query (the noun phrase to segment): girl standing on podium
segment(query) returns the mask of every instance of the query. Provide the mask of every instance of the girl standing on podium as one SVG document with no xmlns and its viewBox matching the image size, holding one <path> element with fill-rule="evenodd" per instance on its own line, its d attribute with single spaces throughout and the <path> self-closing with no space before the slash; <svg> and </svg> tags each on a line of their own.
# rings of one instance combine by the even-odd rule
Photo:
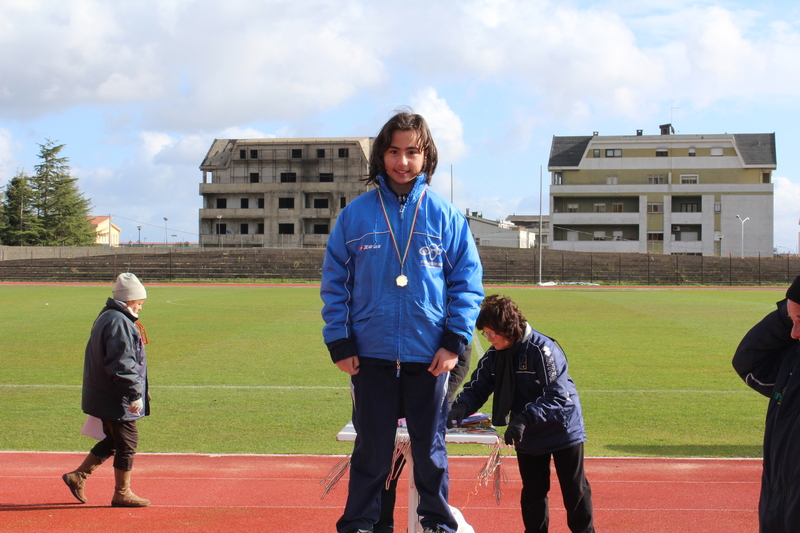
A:
<svg viewBox="0 0 800 533">
<path fill-rule="evenodd" d="M 370 532 L 379 518 L 381 492 L 391 471 L 398 417 L 404 412 L 412 445 L 415 482 L 421 499 L 417 511 L 425 532 L 453 532 L 458 527 L 448 507 L 448 465 L 444 437 L 448 407 L 447 388 L 448 374 L 470 341 L 483 294 L 481 263 L 465 216 L 429 187 L 439 156 L 424 117 L 401 110 L 386 123 L 374 141 L 370 156 L 367 183 L 376 187 L 356 198 L 340 213 L 329 239 L 322 273 L 323 337 L 335 365 L 350 376 L 354 426 L 358 434 L 352 455 L 348 496 L 345 511 L 336 526 L 339 533 Z"/>
</svg>

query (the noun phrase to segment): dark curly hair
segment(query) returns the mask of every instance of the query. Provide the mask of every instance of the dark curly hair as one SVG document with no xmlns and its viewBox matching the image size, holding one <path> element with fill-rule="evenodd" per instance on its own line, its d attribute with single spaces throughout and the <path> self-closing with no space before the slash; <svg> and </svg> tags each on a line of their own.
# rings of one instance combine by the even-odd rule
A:
<svg viewBox="0 0 800 533">
<path fill-rule="evenodd" d="M 426 174 L 426 183 L 430 184 L 438 163 L 438 153 L 428 126 L 424 118 L 418 114 L 414 114 L 410 108 L 402 108 L 385 124 L 375 139 L 370 153 L 368 175 L 365 180 L 367 184 L 377 184 L 379 174 L 385 171 L 384 162 L 384 154 L 391 145 L 393 133 L 399 130 L 406 131 L 415 130 L 418 134 L 419 148 L 423 152 L 425 160 L 421 171 Z"/>
<path fill-rule="evenodd" d="M 521 340 L 524 336 L 526 319 L 521 313 L 517 306 L 510 298 L 500 295 L 494 295 L 486 296 L 482 303 L 480 312 L 476 322 L 476 327 L 482 331 L 487 327 L 498 334 L 513 342 Z"/>
</svg>

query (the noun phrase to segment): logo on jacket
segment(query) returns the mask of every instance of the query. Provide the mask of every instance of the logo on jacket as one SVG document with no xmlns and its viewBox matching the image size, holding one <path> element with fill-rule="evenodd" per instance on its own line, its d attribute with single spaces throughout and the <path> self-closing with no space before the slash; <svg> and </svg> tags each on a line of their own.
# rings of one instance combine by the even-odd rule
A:
<svg viewBox="0 0 800 533">
<path fill-rule="evenodd" d="M 358 249 L 361 251 L 376 249 L 380 249 L 382 245 L 378 244 L 373 244 L 369 245 L 360 245 Z"/>
<path fill-rule="evenodd" d="M 419 249 L 419 254 L 426 258 L 421 260 L 421 264 L 424 266 L 436 268 L 442 268 L 443 264 L 442 262 L 437 260 L 444 252 L 443 246 L 436 244 L 430 244 Z"/>
</svg>

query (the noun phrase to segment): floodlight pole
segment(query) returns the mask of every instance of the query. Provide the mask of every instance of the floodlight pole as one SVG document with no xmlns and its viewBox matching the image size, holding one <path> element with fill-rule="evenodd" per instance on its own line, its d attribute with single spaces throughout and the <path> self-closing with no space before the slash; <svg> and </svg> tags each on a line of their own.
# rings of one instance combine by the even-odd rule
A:
<svg viewBox="0 0 800 533">
<path fill-rule="evenodd" d="M 741 258 L 744 258 L 744 224 L 748 219 L 749 221 L 749 217 L 742 219 L 737 213 L 736 218 L 741 221 Z"/>
<path fill-rule="evenodd" d="M 138 227 L 137 225 L 138 233 L 138 245 L 141 249 L 141 231 L 142 227 L 140 224 Z"/>
<path fill-rule="evenodd" d="M 163 219 L 165 222 L 165 249 L 168 245 L 168 229 L 167 222 L 168 224 L 168 219 L 167 217 L 163 217 Z"/>
<path fill-rule="evenodd" d="M 542 247 L 543 222 L 542 207 L 542 167 L 540 164 L 540 196 L 539 209 L 540 213 L 539 218 L 539 236 L 538 234 L 539 242 L 538 241 L 539 249 L 539 269 L 538 273 L 539 283 L 540 287 L 542 283 L 542 258 L 543 254 Z"/>
</svg>

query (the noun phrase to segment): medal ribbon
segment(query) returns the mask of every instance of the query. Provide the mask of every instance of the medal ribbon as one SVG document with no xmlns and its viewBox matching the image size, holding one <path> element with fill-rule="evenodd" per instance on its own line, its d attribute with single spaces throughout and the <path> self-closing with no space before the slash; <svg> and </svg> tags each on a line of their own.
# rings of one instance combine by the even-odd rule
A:
<svg viewBox="0 0 800 533">
<path fill-rule="evenodd" d="M 423 198 L 427 190 L 425 186 L 415 207 L 414 215 L 404 253 L 401 257 L 400 251 L 394 231 L 387 212 L 380 188 L 378 188 L 379 197 L 383 212 L 394 246 L 401 268 L 401 274 L 403 274 L 404 266 L 409 250 L 411 239 L 417 220 L 419 209 Z"/>
</svg>

